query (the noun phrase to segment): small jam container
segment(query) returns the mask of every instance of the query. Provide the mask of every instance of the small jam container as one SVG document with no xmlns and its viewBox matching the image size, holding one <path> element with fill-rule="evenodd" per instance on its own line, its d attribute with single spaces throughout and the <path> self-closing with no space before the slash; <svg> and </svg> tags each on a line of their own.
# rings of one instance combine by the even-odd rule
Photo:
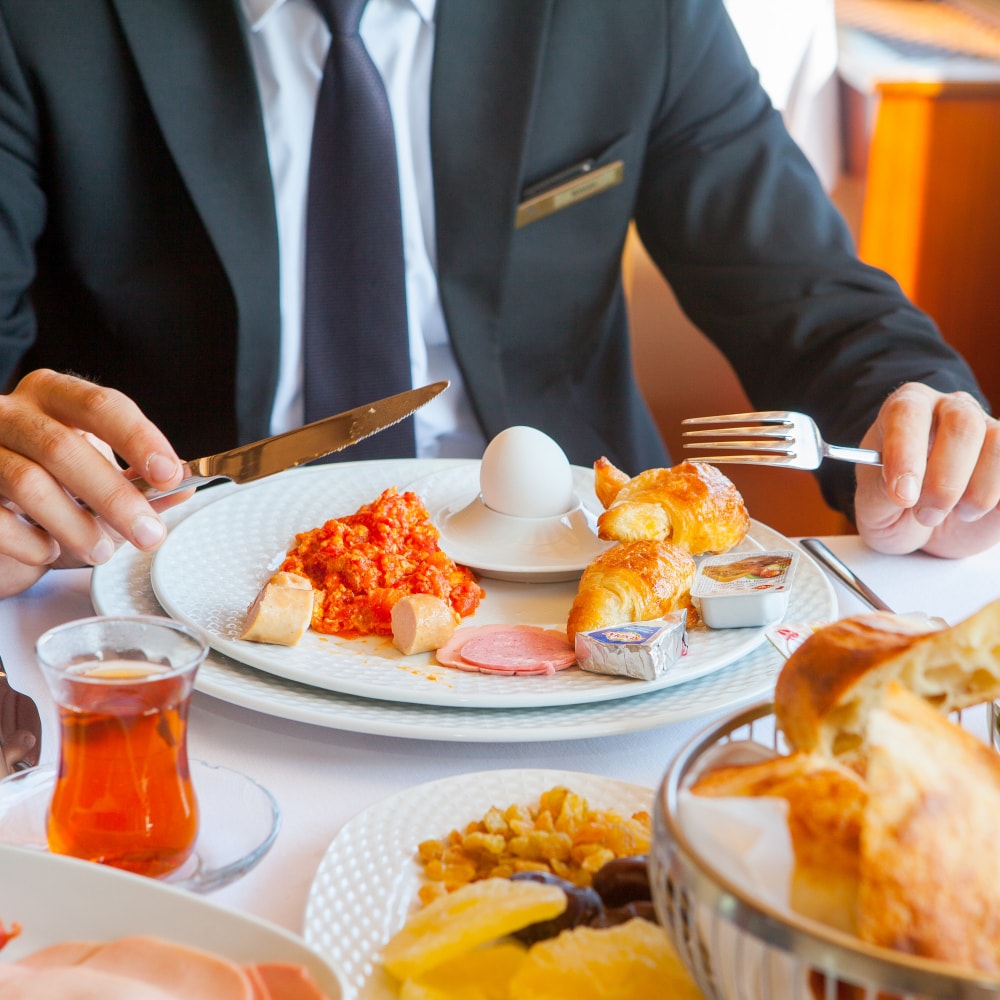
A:
<svg viewBox="0 0 1000 1000">
<path fill-rule="evenodd" d="M 691 592 L 706 626 L 717 629 L 764 626 L 780 621 L 785 615 L 798 556 L 796 552 L 789 550 L 734 552 L 704 558 L 699 563 Z"/>
<path fill-rule="evenodd" d="M 687 611 L 678 611 L 654 620 L 626 623 L 578 633 L 575 637 L 575 650 L 580 668 L 591 672 L 649 681 L 657 679 L 686 653 L 686 625 Z"/>
</svg>

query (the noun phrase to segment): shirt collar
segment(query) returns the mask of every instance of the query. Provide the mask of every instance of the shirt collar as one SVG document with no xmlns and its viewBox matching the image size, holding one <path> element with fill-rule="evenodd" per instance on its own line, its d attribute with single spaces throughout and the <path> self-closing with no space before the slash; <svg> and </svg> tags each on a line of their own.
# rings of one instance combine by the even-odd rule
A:
<svg viewBox="0 0 1000 1000">
<path fill-rule="evenodd" d="M 270 13 L 291 0 L 240 0 L 244 15 L 251 30 L 256 30 Z M 396 0 L 396 2 L 409 3 L 425 23 L 432 23 L 435 13 L 437 0 Z"/>
</svg>

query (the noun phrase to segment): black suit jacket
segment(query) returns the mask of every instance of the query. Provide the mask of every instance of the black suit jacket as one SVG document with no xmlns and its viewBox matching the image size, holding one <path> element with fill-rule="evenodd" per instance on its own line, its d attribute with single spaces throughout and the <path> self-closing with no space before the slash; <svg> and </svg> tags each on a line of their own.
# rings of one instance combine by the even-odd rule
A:
<svg viewBox="0 0 1000 1000">
<path fill-rule="evenodd" d="M 719 0 L 439 0 L 431 100 L 431 133 L 440 292 L 453 347 L 486 436 L 515 423 L 536 425 L 560 441 L 574 463 L 589 464 L 603 453 L 631 473 L 665 461 L 662 443 L 633 382 L 619 260 L 630 219 L 691 317 L 725 351 L 759 407 L 803 409 L 815 415 L 829 438 L 848 443 L 860 437 L 886 393 L 907 378 L 975 390 L 970 372 L 888 277 L 856 262 L 844 225 L 768 102 Z M 276 224 L 262 121 L 236 0 L 0 0 L 0 382 L 19 365 L 66 368 L 128 391 L 188 456 L 266 435 L 277 370 L 279 327 Z M 519 229 L 514 220 L 526 190 L 585 160 L 623 163 L 622 182 Z M 849 469 L 827 485 L 844 503 L 851 493 Z"/>
</svg>

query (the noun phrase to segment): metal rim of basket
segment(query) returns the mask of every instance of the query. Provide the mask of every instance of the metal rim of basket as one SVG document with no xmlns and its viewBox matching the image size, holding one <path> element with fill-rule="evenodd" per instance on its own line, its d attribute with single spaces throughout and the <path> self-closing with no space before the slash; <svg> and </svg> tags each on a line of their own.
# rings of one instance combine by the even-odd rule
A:
<svg viewBox="0 0 1000 1000">
<path fill-rule="evenodd" d="M 763 702 L 733 712 L 688 741 L 674 758 L 657 791 L 657 814 L 676 853 L 670 876 L 683 875 L 686 890 L 702 905 L 762 943 L 778 949 L 805 963 L 808 967 L 832 979 L 842 976 L 858 986 L 948 1000 L 968 1000 L 1000 997 L 1000 980 L 942 962 L 890 951 L 868 943 L 855 936 L 797 914 L 777 910 L 749 894 L 728 879 L 700 855 L 682 829 L 678 817 L 679 796 L 686 779 L 704 753 L 736 732 L 772 714 L 772 702 Z"/>
</svg>

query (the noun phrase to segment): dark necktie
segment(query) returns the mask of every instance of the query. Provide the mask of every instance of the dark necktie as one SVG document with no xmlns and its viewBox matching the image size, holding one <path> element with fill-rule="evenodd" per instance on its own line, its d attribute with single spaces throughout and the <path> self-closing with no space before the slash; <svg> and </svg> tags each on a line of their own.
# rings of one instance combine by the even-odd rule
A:
<svg viewBox="0 0 1000 1000">
<path fill-rule="evenodd" d="M 406 308 L 400 199 L 395 146 L 390 109 L 382 80 L 357 31 L 366 0 L 315 0 L 333 35 L 319 91 L 312 143 L 307 210 L 304 327 L 304 386 L 305 420 L 309 422 L 409 388 L 411 383 Z M 344 460 L 414 456 L 413 419 L 408 419 L 339 454 Z"/>
</svg>

